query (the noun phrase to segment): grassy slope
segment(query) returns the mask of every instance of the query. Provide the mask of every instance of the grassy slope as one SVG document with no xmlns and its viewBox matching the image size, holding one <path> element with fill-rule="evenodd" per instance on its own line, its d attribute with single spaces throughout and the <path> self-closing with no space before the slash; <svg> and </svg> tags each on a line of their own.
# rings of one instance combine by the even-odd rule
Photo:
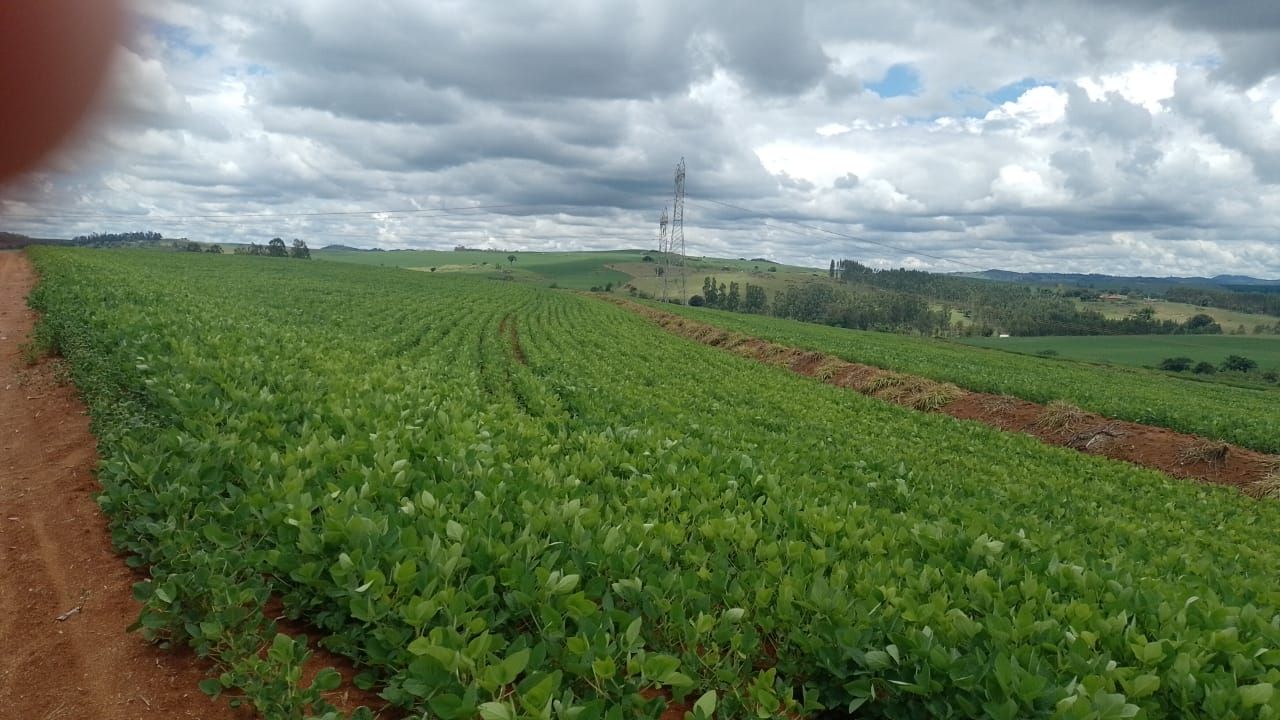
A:
<svg viewBox="0 0 1280 720">
<path fill-rule="evenodd" d="M 762 286 L 770 296 L 792 285 L 813 281 L 828 281 L 825 272 L 821 273 L 813 269 L 779 265 L 775 266 L 777 270 L 771 273 L 766 269 L 772 265 L 713 259 L 691 262 L 687 269 L 687 286 L 689 295 L 701 294 L 704 279 L 709 276 L 727 287 L 735 281 L 740 285 L 740 292 L 744 292 L 747 284 Z M 656 275 L 654 263 L 641 263 L 618 265 L 618 269 L 632 276 L 631 284 L 643 291 L 659 297 L 662 289 L 662 278 Z"/>
<path fill-rule="evenodd" d="M 1165 373 L 1132 368 L 1105 367 L 1057 359 L 1040 358 L 940 341 L 882 333 L 849 330 L 768 317 L 670 305 L 657 305 L 663 309 L 735 331 L 794 346 L 821 350 L 852 361 L 951 382 L 971 390 L 1007 394 L 1038 402 L 1060 399 L 1111 417 L 1167 427 L 1219 439 L 1267 452 L 1280 452 L 1280 391 L 1243 388 L 1178 378 Z"/>
<path fill-rule="evenodd" d="M 316 259 L 323 260 L 424 270 L 436 266 L 438 272 L 459 272 L 499 277 L 504 269 L 510 270 L 514 279 L 546 284 L 555 283 L 565 288 L 585 289 L 611 282 L 621 286 L 630 276 L 609 267 L 618 263 L 640 263 L 644 253 L 640 250 L 628 250 L 601 252 L 516 252 L 472 250 L 464 251 L 411 251 L 369 252 L 324 250 L 312 252 Z M 508 261 L 509 254 L 517 257 L 514 263 Z"/>
<path fill-rule="evenodd" d="M 643 250 L 561 252 L 449 251 L 420 250 L 416 251 L 363 252 L 340 250 L 312 251 L 316 259 L 362 264 L 425 270 L 435 266 L 437 272 L 462 272 L 498 277 L 503 269 L 509 270 L 513 279 L 574 289 L 586 289 L 611 283 L 618 288 L 630 282 L 642 291 L 657 294 L 661 292 L 662 280 L 654 273 L 658 264 L 643 262 L 645 255 L 656 256 Z M 700 293 L 704 277 L 710 275 L 725 284 L 736 281 L 744 287 L 748 283 L 764 286 L 771 294 L 797 282 L 827 278 L 826 271 L 748 259 L 688 258 L 686 266 L 686 284 L 689 294 Z M 513 253 L 517 258 L 514 263 L 508 262 L 507 257 Z"/>
<path fill-rule="evenodd" d="M 1236 330 L 1241 324 L 1251 333 L 1257 324 L 1273 324 L 1280 319 L 1273 316 L 1239 312 L 1217 308 L 1200 307 L 1184 303 L 1157 301 L 1144 301 L 1139 298 L 1124 301 L 1112 302 L 1078 302 L 1077 306 L 1083 309 L 1100 312 L 1108 318 L 1117 319 L 1128 316 L 1145 307 L 1150 307 L 1155 310 L 1157 319 L 1184 322 L 1195 314 L 1205 314 L 1211 316 L 1228 332 Z"/>
<path fill-rule="evenodd" d="M 1280 336 L 1172 336 L 1159 335 L 1153 336 L 975 338 L 965 340 L 965 344 L 1031 354 L 1051 349 L 1064 358 L 1137 367 L 1154 367 L 1164 358 L 1186 356 L 1197 362 L 1206 361 L 1217 365 L 1228 355 L 1235 354 L 1254 359 L 1262 369 L 1280 368 Z"/>
</svg>

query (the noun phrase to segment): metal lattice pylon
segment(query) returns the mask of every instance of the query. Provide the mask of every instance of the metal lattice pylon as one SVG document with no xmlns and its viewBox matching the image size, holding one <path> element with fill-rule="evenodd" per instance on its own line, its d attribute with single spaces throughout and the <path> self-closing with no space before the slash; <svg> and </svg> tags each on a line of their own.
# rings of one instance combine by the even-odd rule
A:
<svg viewBox="0 0 1280 720">
<path fill-rule="evenodd" d="M 668 301 L 668 277 L 670 266 L 669 259 L 669 236 L 668 231 L 669 219 L 667 210 L 664 206 L 659 222 L 660 227 L 658 241 L 658 247 L 659 261 L 655 270 L 662 278 L 662 301 Z"/>
<path fill-rule="evenodd" d="M 684 216 L 686 167 L 683 156 L 676 168 L 674 178 L 675 188 L 671 220 L 670 243 L 670 250 L 678 253 L 678 263 L 680 268 L 679 289 L 681 302 L 687 302 L 688 298 L 686 282 L 685 257 L 686 252 L 683 222 Z M 674 253 L 669 252 L 668 256 Z"/>
</svg>

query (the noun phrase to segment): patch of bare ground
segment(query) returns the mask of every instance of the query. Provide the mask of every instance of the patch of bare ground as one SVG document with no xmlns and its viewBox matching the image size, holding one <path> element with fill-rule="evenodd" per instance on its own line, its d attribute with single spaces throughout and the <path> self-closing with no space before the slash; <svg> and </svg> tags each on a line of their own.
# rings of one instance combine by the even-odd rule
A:
<svg viewBox="0 0 1280 720">
<path fill-rule="evenodd" d="M 510 345 L 512 355 L 520 364 L 524 365 L 528 364 L 526 355 L 520 341 L 517 327 L 512 315 L 508 314 L 501 319 L 499 327 L 499 333 L 507 339 Z"/>
<path fill-rule="evenodd" d="M 1045 442 L 1154 469 L 1176 477 L 1235 487 L 1254 497 L 1280 497 L 1280 458 L 1244 448 L 1162 428 L 1109 418 L 1079 408 L 1059 400 L 1043 405 L 1008 396 L 971 392 L 949 384 L 850 362 L 815 351 L 793 348 L 738 334 L 625 300 L 613 300 L 616 304 L 650 319 L 669 332 L 831 384 L 917 410 L 939 412 L 955 418 L 979 422 L 1004 431 L 1029 434 Z"/>
</svg>

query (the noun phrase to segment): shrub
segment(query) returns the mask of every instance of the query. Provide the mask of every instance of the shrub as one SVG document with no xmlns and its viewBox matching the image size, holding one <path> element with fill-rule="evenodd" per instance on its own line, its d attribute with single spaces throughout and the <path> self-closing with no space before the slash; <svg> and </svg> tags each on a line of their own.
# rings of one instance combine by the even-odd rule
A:
<svg viewBox="0 0 1280 720">
<path fill-rule="evenodd" d="M 1251 371 L 1257 368 L 1257 362 L 1247 357 L 1232 354 L 1228 356 L 1222 363 L 1221 368 L 1224 371 L 1230 371 L 1246 373 Z"/>
<path fill-rule="evenodd" d="M 700 307 L 705 306 L 705 299 L 700 295 L 694 295 L 689 298 L 688 304 L 691 306 Z"/>
<path fill-rule="evenodd" d="M 1164 358 L 1158 366 L 1162 370 L 1177 372 L 1184 372 L 1190 370 L 1193 365 L 1193 359 L 1185 357 Z"/>
<path fill-rule="evenodd" d="M 1217 372 L 1217 368 L 1211 363 L 1203 361 L 1195 366 L 1192 371 L 1197 374 L 1212 374 Z"/>
</svg>

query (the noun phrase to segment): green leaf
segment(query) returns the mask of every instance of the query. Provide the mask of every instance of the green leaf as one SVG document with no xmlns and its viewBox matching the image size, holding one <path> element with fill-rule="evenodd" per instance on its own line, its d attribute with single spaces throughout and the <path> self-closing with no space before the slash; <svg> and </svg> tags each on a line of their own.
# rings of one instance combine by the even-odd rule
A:
<svg viewBox="0 0 1280 720">
<path fill-rule="evenodd" d="M 294 653 L 296 646 L 296 642 L 289 636 L 278 632 L 274 638 L 268 653 L 268 657 L 275 662 L 288 663 L 294 659 Z"/>
<path fill-rule="evenodd" d="M 711 718 L 715 711 L 717 704 L 717 694 L 715 690 L 710 690 L 702 695 L 694 704 L 693 708 L 695 717 L 701 720 Z"/>
<path fill-rule="evenodd" d="M 1149 696 L 1155 693 L 1161 685 L 1159 676 L 1151 674 L 1146 674 L 1134 678 L 1129 684 L 1129 697 L 1135 699 Z"/>
<path fill-rule="evenodd" d="M 591 664 L 592 670 L 596 678 L 601 680 L 613 678 L 617 670 L 616 665 L 613 659 L 609 657 L 595 659 Z"/>
<path fill-rule="evenodd" d="M 646 655 L 642 665 L 642 673 L 647 678 L 659 682 L 666 682 L 666 679 L 678 670 L 680 663 L 678 659 L 669 655 L 661 654 Z"/>
<path fill-rule="evenodd" d="M 531 677 L 527 677 L 521 684 L 520 701 L 525 710 L 531 714 L 540 714 L 551 705 L 553 696 L 559 685 L 561 675 L 558 671 L 550 674 L 536 674 Z"/>
<path fill-rule="evenodd" d="M 581 577 L 577 574 L 572 574 L 561 577 L 552 590 L 553 594 L 566 594 L 573 591 L 576 587 Z"/>
<path fill-rule="evenodd" d="M 514 682 L 520 673 L 524 671 L 528 664 L 531 654 L 531 649 L 525 648 L 514 653 L 504 659 L 501 663 L 502 677 L 501 684 L 505 685 Z"/>
<path fill-rule="evenodd" d="M 176 597 L 176 591 L 168 584 L 154 588 L 154 594 L 155 598 L 166 604 L 172 603 Z"/>
<path fill-rule="evenodd" d="M 628 626 L 625 632 L 624 636 L 627 646 L 633 646 L 638 641 L 642 628 L 642 617 L 636 617 Z"/>
<path fill-rule="evenodd" d="M 511 707 L 501 702 L 487 702 L 481 704 L 478 709 L 483 720 L 514 720 L 515 715 Z"/>
<path fill-rule="evenodd" d="M 878 650 L 875 650 L 865 653 L 867 667 L 872 670 L 879 670 L 884 669 L 890 666 L 892 662 L 892 658 L 888 652 Z"/>
<path fill-rule="evenodd" d="M 226 530 L 222 526 L 211 523 L 204 526 L 203 534 L 206 538 L 218 545 L 222 547 L 230 547 L 236 544 L 238 540 L 236 536 Z"/>
<path fill-rule="evenodd" d="M 219 696 L 223 688 L 222 684 L 217 679 L 209 678 L 200 681 L 198 684 L 199 689 L 204 693 L 215 698 Z"/>
<path fill-rule="evenodd" d="M 1251 685 L 1238 687 L 1238 691 L 1243 705 L 1248 708 L 1269 703 L 1275 693 L 1275 689 L 1273 683 L 1260 683 Z"/>
<path fill-rule="evenodd" d="M 342 684 L 342 678 L 339 672 L 332 668 L 324 668 L 317 673 L 312 683 L 312 688 L 322 692 L 327 692 L 337 689 Z"/>
</svg>

